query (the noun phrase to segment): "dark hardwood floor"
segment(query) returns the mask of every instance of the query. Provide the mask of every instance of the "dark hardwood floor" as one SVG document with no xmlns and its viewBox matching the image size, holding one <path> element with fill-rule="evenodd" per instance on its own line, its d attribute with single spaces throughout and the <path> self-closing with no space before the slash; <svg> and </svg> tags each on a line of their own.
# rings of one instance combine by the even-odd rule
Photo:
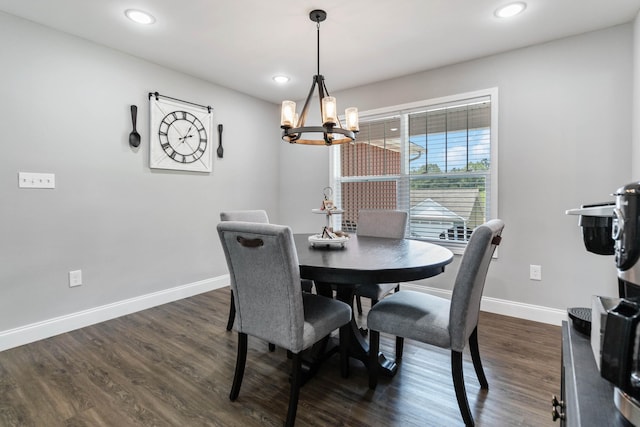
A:
<svg viewBox="0 0 640 427">
<path fill-rule="evenodd" d="M 236 351 L 236 333 L 225 331 L 230 288 L 224 288 L 78 330 L 0 353 L 0 426 L 181 426 L 282 426 L 287 409 L 289 361 L 281 348 L 270 354 L 265 342 L 250 338 L 245 378 L 237 402 L 229 401 Z M 302 388 L 298 409 L 297 426 L 445 426 L 462 425 L 451 380 L 449 352 L 407 340 L 402 364 L 395 378 L 382 378 L 375 393 L 368 389 L 366 369 L 359 361 L 352 360 L 350 378 L 341 379 L 337 355 L 322 366 L 318 374 Z M 465 378 L 470 405 L 478 426 L 552 426 L 550 397 L 559 393 L 561 333 L 558 327 L 482 312 L 479 326 L 480 350 L 489 384 L 488 392 L 480 391 L 469 356 L 465 354 Z M 381 348 L 386 354 L 393 355 L 393 337 L 381 335 Z"/>
</svg>

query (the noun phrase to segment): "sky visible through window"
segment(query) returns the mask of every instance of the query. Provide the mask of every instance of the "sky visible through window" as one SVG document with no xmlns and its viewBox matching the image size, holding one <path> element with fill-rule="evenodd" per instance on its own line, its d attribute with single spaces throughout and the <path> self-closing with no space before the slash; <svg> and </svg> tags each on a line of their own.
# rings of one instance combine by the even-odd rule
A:
<svg viewBox="0 0 640 427">
<path fill-rule="evenodd" d="M 471 170 L 485 170 L 489 168 L 490 154 L 490 132 L 488 128 L 457 131 L 430 133 L 428 137 L 428 145 L 426 135 L 410 135 L 410 141 L 412 147 L 409 165 L 410 174 L 463 172 Z"/>
</svg>

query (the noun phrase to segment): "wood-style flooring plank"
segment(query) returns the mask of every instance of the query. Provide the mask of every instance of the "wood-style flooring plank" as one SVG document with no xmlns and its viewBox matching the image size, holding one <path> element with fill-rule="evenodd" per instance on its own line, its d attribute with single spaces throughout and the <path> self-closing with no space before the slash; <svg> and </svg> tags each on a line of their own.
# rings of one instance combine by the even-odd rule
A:
<svg viewBox="0 0 640 427">
<path fill-rule="evenodd" d="M 224 288 L 105 322 L 0 353 L 0 426 L 126 427 L 131 426 L 218 426 L 225 427 L 282 426 L 286 414 L 289 392 L 289 361 L 284 350 L 268 351 L 267 342 L 250 338 L 245 376 L 237 402 L 228 400 L 235 363 L 237 335 L 225 330 L 229 299 L 229 288 Z M 337 356 L 327 361 L 301 391 L 296 425 L 365 427 L 372 426 L 444 426 L 463 425 L 456 402 L 451 376 L 449 351 L 406 340 L 404 357 L 395 378 L 381 378 L 376 391 L 369 390 L 367 372 L 359 361 L 351 360 L 350 378 L 341 378 Z M 550 395 L 559 393 L 561 334 L 559 327 L 481 312 L 479 331 L 480 351 L 489 385 L 489 391 L 480 389 L 468 352 L 464 353 L 464 374 L 469 402 L 478 426 L 554 426 L 550 414 Z M 381 334 L 381 349 L 393 358 L 394 338 Z M 365 299 L 365 314 L 357 320 L 365 326 L 368 307 Z"/>
</svg>

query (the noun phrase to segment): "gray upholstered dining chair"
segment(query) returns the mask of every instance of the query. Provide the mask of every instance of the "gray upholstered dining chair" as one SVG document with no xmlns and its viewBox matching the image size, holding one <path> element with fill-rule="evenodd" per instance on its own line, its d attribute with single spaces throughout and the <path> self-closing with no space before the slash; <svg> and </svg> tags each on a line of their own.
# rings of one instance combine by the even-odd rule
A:
<svg viewBox="0 0 640 427">
<path fill-rule="evenodd" d="M 230 396 L 232 402 L 237 399 L 243 378 L 247 355 L 247 339 L 249 335 L 265 340 L 289 351 L 292 355 L 292 368 L 289 406 L 286 421 L 287 426 L 294 425 L 300 388 L 303 383 L 301 352 L 329 335 L 336 329 L 340 328 L 340 343 L 341 373 L 345 378 L 348 374 L 348 361 L 347 350 L 351 313 L 350 305 L 329 298 L 300 291 L 299 263 L 292 232 L 288 226 L 230 221 L 218 223 L 217 229 L 224 251 L 230 274 L 232 291 L 234 295 L 237 314 L 235 328 L 238 333 L 238 350 L 234 378 Z"/>
<path fill-rule="evenodd" d="M 265 210 L 234 210 L 230 211 L 224 211 L 220 213 L 220 217 L 221 221 L 238 221 L 260 223 L 269 223 L 268 215 Z M 231 293 L 229 314 L 226 330 L 230 331 L 233 326 L 236 313 L 235 309 L 233 292 Z M 301 282 L 302 289 L 307 292 L 311 292 L 313 285 L 313 281 L 306 279 L 302 279 Z M 271 345 L 270 349 L 274 349 Z"/>
<path fill-rule="evenodd" d="M 366 236 L 390 238 L 404 238 L 408 219 L 407 212 L 396 210 L 360 210 L 358 214 L 357 231 L 357 235 L 362 236 Z M 354 293 L 356 301 L 357 309 L 359 314 L 363 314 L 361 298 L 363 297 L 371 299 L 371 306 L 375 305 L 381 299 L 393 291 L 399 291 L 399 284 L 387 283 L 379 284 L 363 284 L 357 286 Z"/>
<path fill-rule="evenodd" d="M 267 212 L 263 210 L 236 210 L 232 211 L 224 211 L 220 213 L 220 221 L 241 221 L 259 223 L 269 223 Z M 233 292 L 231 292 L 229 311 L 228 321 L 225 329 L 229 332 L 232 328 L 234 323 L 236 313 Z"/>
<path fill-rule="evenodd" d="M 478 227 L 473 231 L 462 258 L 455 281 L 451 300 L 415 291 L 402 290 L 382 300 L 369 311 L 367 321 L 370 334 L 369 388 L 375 389 L 378 381 L 377 358 L 379 347 L 379 336 L 380 332 L 396 335 L 396 362 L 399 362 L 402 356 L 404 338 L 412 339 L 439 347 L 451 350 L 451 365 L 453 381 L 458 405 L 466 426 L 474 425 L 466 394 L 463 373 L 463 350 L 468 342 L 475 371 L 482 389 L 488 389 L 488 383 L 482 367 L 479 351 L 477 329 L 481 298 L 489 265 L 496 246 L 500 243 L 504 222 L 495 218 Z"/>
</svg>

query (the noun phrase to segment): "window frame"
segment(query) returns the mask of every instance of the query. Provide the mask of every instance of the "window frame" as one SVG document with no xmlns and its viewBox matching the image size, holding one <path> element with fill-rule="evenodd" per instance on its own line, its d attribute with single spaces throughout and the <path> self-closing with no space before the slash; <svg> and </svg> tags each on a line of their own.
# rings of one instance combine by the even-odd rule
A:
<svg viewBox="0 0 640 427">
<path fill-rule="evenodd" d="M 407 135 L 408 131 L 408 118 L 410 114 L 420 110 L 454 106 L 468 100 L 483 98 L 489 98 L 491 102 L 490 113 L 490 184 L 488 192 L 489 202 L 487 206 L 486 219 L 498 218 L 498 129 L 498 87 L 491 88 L 468 92 L 453 95 L 363 111 L 359 113 L 361 120 L 371 120 L 380 119 L 392 116 L 399 116 L 402 121 L 400 143 L 402 154 L 402 160 L 399 174 L 376 176 L 351 176 L 343 178 L 337 177 L 341 170 L 340 157 L 340 147 L 336 146 L 330 152 L 329 164 L 330 174 L 330 186 L 335 189 L 343 182 L 392 181 L 396 181 L 398 186 L 398 194 L 409 194 L 409 188 L 412 177 L 408 169 Z M 415 237 L 408 237 L 412 239 L 433 242 L 448 248 L 455 254 L 462 254 L 468 243 L 449 240 L 438 240 Z M 409 211 L 409 197 L 404 200 L 397 200 L 398 209 Z"/>
</svg>

